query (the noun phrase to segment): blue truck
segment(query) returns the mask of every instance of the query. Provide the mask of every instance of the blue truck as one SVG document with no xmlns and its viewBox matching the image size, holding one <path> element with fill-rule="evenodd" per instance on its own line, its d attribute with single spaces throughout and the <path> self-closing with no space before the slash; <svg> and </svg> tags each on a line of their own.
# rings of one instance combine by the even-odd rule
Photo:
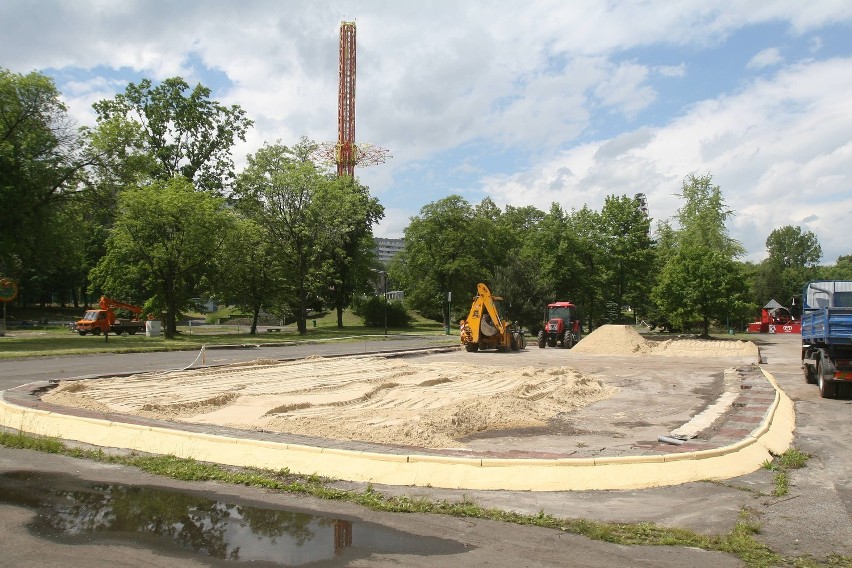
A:
<svg viewBox="0 0 852 568">
<path fill-rule="evenodd" d="M 803 287 L 801 328 L 802 342 L 802 366 L 806 381 L 811 384 L 816 383 L 823 398 L 835 398 L 840 384 L 852 384 L 852 281 L 811 281 Z"/>
</svg>

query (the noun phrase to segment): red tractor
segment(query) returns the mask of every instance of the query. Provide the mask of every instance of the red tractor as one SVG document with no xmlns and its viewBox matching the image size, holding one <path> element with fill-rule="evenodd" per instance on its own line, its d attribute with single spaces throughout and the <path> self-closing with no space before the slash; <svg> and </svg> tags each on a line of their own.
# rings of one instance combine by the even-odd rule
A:
<svg viewBox="0 0 852 568">
<path fill-rule="evenodd" d="M 545 320 L 543 328 L 538 335 L 538 344 L 539 348 L 560 346 L 567 349 L 573 347 L 581 338 L 581 322 L 577 314 L 577 307 L 570 302 L 555 302 L 547 305 L 545 313 Z"/>
</svg>

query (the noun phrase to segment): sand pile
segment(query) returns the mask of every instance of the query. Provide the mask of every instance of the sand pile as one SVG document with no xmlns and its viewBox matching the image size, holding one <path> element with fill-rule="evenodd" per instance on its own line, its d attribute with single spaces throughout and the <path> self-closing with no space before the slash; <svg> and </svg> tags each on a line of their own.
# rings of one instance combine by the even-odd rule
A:
<svg viewBox="0 0 852 568">
<path fill-rule="evenodd" d="M 750 357 L 759 358 L 759 351 L 753 342 L 739 341 L 690 339 L 672 339 L 660 342 L 647 340 L 630 326 L 620 325 L 605 325 L 598 328 L 579 342 L 572 351 L 579 353 L 618 356 L 638 356 L 647 355 L 673 357 Z"/>
<path fill-rule="evenodd" d="M 283 363 L 264 361 L 238 365 L 161 374 L 67 382 L 43 397 L 46 402 L 107 412 L 116 412 L 162 419 L 332 438 L 428 447 L 462 447 L 459 439 L 478 432 L 543 426 L 556 415 L 578 409 L 616 394 L 617 390 L 565 367 L 508 369 L 455 363 L 416 364 L 408 361 L 375 357 L 325 359 L 319 358 Z"/>
</svg>

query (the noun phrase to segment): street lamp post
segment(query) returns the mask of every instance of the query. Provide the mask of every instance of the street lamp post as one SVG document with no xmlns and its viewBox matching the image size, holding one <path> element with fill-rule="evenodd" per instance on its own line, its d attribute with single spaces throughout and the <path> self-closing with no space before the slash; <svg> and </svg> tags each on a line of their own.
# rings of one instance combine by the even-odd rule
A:
<svg viewBox="0 0 852 568">
<path fill-rule="evenodd" d="M 383 293 L 384 327 L 384 334 L 386 337 L 388 333 L 387 318 L 387 305 L 388 301 L 387 294 L 387 272 L 383 271 L 382 270 Z"/>
</svg>

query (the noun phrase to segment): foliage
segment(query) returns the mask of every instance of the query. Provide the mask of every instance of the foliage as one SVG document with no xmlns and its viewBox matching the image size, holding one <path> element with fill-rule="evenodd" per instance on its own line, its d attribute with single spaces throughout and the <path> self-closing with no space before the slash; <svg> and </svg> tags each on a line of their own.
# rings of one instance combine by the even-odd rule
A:
<svg viewBox="0 0 852 568">
<path fill-rule="evenodd" d="M 733 258 L 743 252 L 742 246 L 728 236 L 725 223 L 732 213 L 726 209 L 719 186 L 713 186 L 711 175 L 699 177 L 692 175 L 684 179 L 682 196 L 685 202 L 678 212 L 681 229 L 669 235 L 673 241 L 651 296 L 664 316 L 676 326 L 700 325 L 705 336 L 709 336 L 709 327 L 712 321 L 728 321 L 754 309 L 747 301 L 748 294 L 744 270 Z"/>
<path fill-rule="evenodd" d="M 210 99 L 211 89 L 199 84 L 193 88 L 181 77 L 171 77 L 155 86 L 150 79 L 144 79 L 137 84 L 129 83 L 124 93 L 119 94 L 112 100 L 103 100 L 93 104 L 98 120 L 100 137 L 112 137 L 125 141 L 123 145 L 116 147 L 119 156 L 134 156 L 144 161 L 147 157 L 151 178 L 162 180 L 181 176 L 191 181 L 198 189 L 221 195 L 235 177 L 231 149 L 238 140 L 245 140 L 245 134 L 253 123 L 238 105 L 227 107 Z"/>
<path fill-rule="evenodd" d="M 818 277 L 818 263 L 822 255 L 821 248 L 815 235 L 809 231 L 804 231 L 799 227 L 785 226 L 772 231 L 766 241 L 766 248 L 768 256 L 756 269 L 755 289 L 759 297 L 757 299 L 761 306 L 771 299 L 777 299 L 783 303 L 801 294 L 802 287 L 808 282 Z"/>
<path fill-rule="evenodd" d="M 177 334 L 176 321 L 181 311 L 191 306 L 194 300 L 204 289 L 203 284 L 216 278 L 216 264 L 212 262 L 226 245 L 233 216 L 224 209 L 224 203 L 220 198 L 197 192 L 188 180 L 178 177 L 165 182 L 159 182 L 124 192 L 119 199 L 119 213 L 107 243 L 107 251 L 90 275 L 93 283 L 111 295 L 126 301 L 139 303 L 145 300 L 146 312 L 165 312 L 164 333 L 168 338 Z"/>
<path fill-rule="evenodd" d="M 371 277 L 371 267 L 376 265 L 375 249 L 371 227 L 384 217 L 384 209 L 375 198 L 370 197 L 368 188 L 349 176 L 335 176 L 327 186 L 328 191 L 320 192 L 317 196 L 319 209 L 326 212 L 325 218 L 330 230 L 328 256 L 326 267 L 328 296 L 337 313 L 338 328 L 343 328 L 343 311 L 356 293 L 365 291 L 367 282 Z"/>
<path fill-rule="evenodd" d="M 411 323 L 411 318 L 403 302 L 397 300 L 389 301 L 379 296 L 370 296 L 362 304 L 360 309 L 363 314 L 364 324 L 369 327 L 382 327 L 399 328 L 408 327 Z"/>
<path fill-rule="evenodd" d="M 252 316 L 250 334 L 256 334 L 259 315 L 262 310 L 281 315 L 281 299 L 287 288 L 285 268 L 281 264 L 273 242 L 269 239 L 261 225 L 251 219 L 243 218 L 235 218 L 227 240 L 228 244 L 215 259 L 219 267 L 218 276 L 211 284 L 211 288 L 215 295 L 225 303 L 235 305 Z"/>
<path fill-rule="evenodd" d="M 296 317 L 299 333 L 306 333 L 307 310 L 322 298 L 331 296 L 338 311 L 338 325 L 342 327 L 342 311 L 354 291 L 362 289 L 369 277 L 369 269 L 373 262 L 371 226 L 383 216 L 383 209 L 376 199 L 370 197 L 368 189 L 349 178 L 324 176 L 308 158 L 316 145 L 305 138 L 292 148 L 278 144 L 265 146 L 248 158 L 248 165 L 239 178 L 236 188 L 239 208 L 263 228 L 266 237 L 271 243 L 284 278 L 280 296 L 281 304 Z"/>
<path fill-rule="evenodd" d="M 607 196 L 600 216 L 601 228 L 606 254 L 601 256 L 603 294 L 606 301 L 614 304 L 619 317 L 622 308 L 629 305 L 640 315 L 645 316 L 649 301 L 649 295 L 653 282 L 653 274 L 647 268 L 652 265 L 654 256 L 650 234 L 650 220 L 637 198 Z"/>
<path fill-rule="evenodd" d="M 406 247 L 392 262 L 389 268 L 391 278 L 401 284 L 410 305 L 426 317 L 439 321 L 446 321 L 447 294 L 451 293 L 455 303 L 463 306 L 475 293 L 477 282 L 487 281 L 491 274 L 487 268 L 495 264 L 492 260 L 495 231 L 493 223 L 478 215 L 472 206 L 464 199 L 456 194 L 423 206 L 418 216 L 413 217 L 405 232 Z"/>
<path fill-rule="evenodd" d="M 77 134 L 66 114 L 66 109 L 52 80 L 36 71 L 26 75 L 15 74 L 0 67 L 0 228 L 0 273 L 18 279 L 21 283 L 23 300 L 45 288 L 54 277 L 73 269 L 74 260 L 68 266 L 64 261 L 65 235 L 73 234 L 74 225 L 70 213 L 62 209 L 78 195 L 84 171 L 89 162 Z"/>
</svg>

